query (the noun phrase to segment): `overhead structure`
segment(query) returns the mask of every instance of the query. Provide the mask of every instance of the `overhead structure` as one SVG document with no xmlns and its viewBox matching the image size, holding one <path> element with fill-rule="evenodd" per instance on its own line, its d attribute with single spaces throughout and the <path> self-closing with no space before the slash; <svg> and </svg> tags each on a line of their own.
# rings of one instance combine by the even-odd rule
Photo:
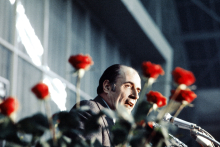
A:
<svg viewBox="0 0 220 147">
<path fill-rule="evenodd" d="M 124 51 L 128 50 L 134 55 L 133 61 L 132 62 L 133 66 L 140 66 L 144 59 L 146 61 L 150 61 L 156 63 L 165 65 L 165 72 L 168 71 L 168 73 L 172 70 L 173 50 L 169 43 L 159 29 L 147 11 L 143 6 L 140 1 L 136 0 L 128 1 L 129 0 L 115 1 L 111 1 L 103 0 L 105 1 L 94 0 L 92 1 L 88 0 L 84 0 L 83 4 L 91 10 L 101 21 L 105 23 L 105 24 L 118 38 L 125 46 Z M 170 81 L 170 74 L 167 74 L 164 80 L 166 81 Z M 169 85 L 164 90 L 166 94 L 164 95 L 168 95 L 169 91 Z"/>
</svg>

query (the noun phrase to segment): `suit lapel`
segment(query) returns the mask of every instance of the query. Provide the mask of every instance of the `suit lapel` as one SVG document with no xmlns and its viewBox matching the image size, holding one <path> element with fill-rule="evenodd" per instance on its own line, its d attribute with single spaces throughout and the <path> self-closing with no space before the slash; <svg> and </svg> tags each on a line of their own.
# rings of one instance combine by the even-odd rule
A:
<svg viewBox="0 0 220 147">
<path fill-rule="evenodd" d="M 102 118 L 104 126 L 104 129 L 105 127 L 110 140 L 111 142 L 111 137 L 109 136 L 111 136 L 109 131 L 109 127 L 110 129 L 114 124 L 113 119 L 105 115 L 103 115 Z M 98 96 L 93 100 L 95 101 L 97 105 L 100 110 L 100 111 L 105 108 L 107 108 L 108 110 L 108 108 L 100 96 Z"/>
</svg>

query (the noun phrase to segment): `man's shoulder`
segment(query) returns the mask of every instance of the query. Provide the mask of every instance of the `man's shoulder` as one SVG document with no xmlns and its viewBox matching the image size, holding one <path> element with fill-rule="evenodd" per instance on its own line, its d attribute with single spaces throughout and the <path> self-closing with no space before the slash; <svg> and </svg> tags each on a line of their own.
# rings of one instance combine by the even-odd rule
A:
<svg viewBox="0 0 220 147">
<path fill-rule="evenodd" d="M 93 100 L 82 100 L 84 101 L 80 101 L 80 107 L 87 106 L 91 109 L 89 110 L 98 109 L 96 102 Z M 76 106 L 75 104 L 74 108 Z"/>
<path fill-rule="evenodd" d="M 93 100 L 84 100 L 80 101 L 80 106 L 89 105 L 94 105 L 95 103 L 95 101 Z"/>
<path fill-rule="evenodd" d="M 99 113 L 100 111 L 100 109 L 98 105 L 99 105 L 99 101 L 101 100 L 102 101 L 99 97 L 97 100 L 97 96 L 95 99 L 91 100 L 83 100 L 78 103 L 80 103 L 80 107 L 84 107 L 85 106 L 90 108 L 86 108 L 90 110 L 87 111 L 85 112 L 91 113 L 91 112 L 95 113 Z M 75 104 L 70 111 L 72 111 L 76 109 L 76 104 Z"/>
</svg>

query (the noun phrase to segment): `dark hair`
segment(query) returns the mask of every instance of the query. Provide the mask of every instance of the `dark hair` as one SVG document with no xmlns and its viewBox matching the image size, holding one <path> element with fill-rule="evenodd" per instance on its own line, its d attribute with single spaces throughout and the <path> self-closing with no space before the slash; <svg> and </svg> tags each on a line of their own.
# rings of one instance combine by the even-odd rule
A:
<svg viewBox="0 0 220 147">
<path fill-rule="evenodd" d="M 103 83 L 105 80 L 109 80 L 109 82 L 111 85 L 113 89 L 115 82 L 116 84 L 116 79 L 119 74 L 120 76 L 120 69 L 121 65 L 119 64 L 115 64 L 111 66 L 106 69 L 102 75 L 99 80 L 99 84 L 97 88 L 97 94 L 101 94 L 103 91 Z"/>
</svg>

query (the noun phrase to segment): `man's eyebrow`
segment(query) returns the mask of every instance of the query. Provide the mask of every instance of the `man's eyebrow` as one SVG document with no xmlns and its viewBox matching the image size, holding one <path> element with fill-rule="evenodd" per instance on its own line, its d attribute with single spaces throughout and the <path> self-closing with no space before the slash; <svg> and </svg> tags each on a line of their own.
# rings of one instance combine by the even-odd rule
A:
<svg viewBox="0 0 220 147">
<path fill-rule="evenodd" d="M 124 84 L 129 83 L 133 85 L 134 85 L 134 83 L 130 81 L 126 81 L 125 83 L 124 81 Z M 138 90 L 141 90 L 140 86 L 139 88 L 138 86 Z"/>
<path fill-rule="evenodd" d="M 125 83 L 124 81 L 124 84 L 129 83 L 133 85 L 134 85 L 134 83 L 130 81 L 126 81 Z"/>
</svg>

